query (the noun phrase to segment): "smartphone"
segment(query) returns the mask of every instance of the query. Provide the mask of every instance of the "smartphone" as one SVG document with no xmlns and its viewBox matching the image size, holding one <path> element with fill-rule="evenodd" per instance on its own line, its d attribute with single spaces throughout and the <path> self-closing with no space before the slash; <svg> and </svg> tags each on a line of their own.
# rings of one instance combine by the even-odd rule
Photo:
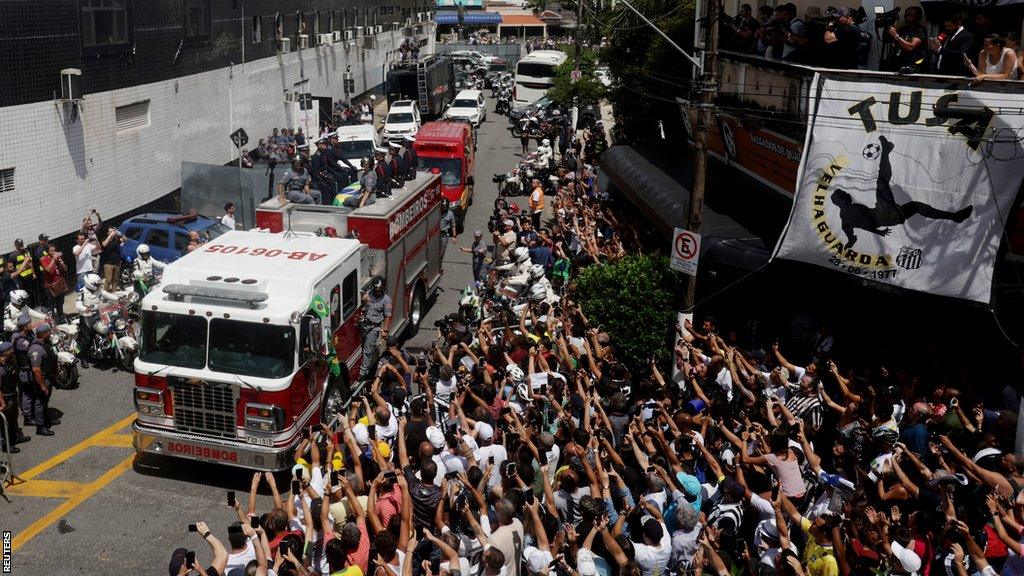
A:
<svg viewBox="0 0 1024 576">
<path fill-rule="evenodd" d="M 493 454 L 488 457 L 488 461 L 490 465 L 493 465 L 494 463 L 494 456 Z"/>
<path fill-rule="evenodd" d="M 528 504 L 533 504 L 535 500 L 535 496 L 532 489 L 527 488 L 523 493 L 524 501 Z"/>
<path fill-rule="evenodd" d="M 301 482 L 302 477 L 302 473 L 301 469 L 297 468 L 294 472 L 294 479 L 296 480 L 300 480 Z"/>
<path fill-rule="evenodd" d="M 509 462 L 506 467 L 506 472 L 509 477 L 514 477 L 517 473 L 517 467 L 515 462 Z"/>
<path fill-rule="evenodd" d="M 393 471 L 388 471 L 383 476 L 385 480 L 397 480 L 397 473 Z"/>
<path fill-rule="evenodd" d="M 259 520 L 260 522 L 259 517 L 255 516 L 251 517 L 250 518 L 250 526 L 254 529 L 256 529 L 260 527 Z"/>
<path fill-rule="evenodd" d="M 227 502 L 228 506 L 233 507 L 236 505 L 235 491 L 228 491 L 227 494 Z"/>
<path fill-rule="evenodd" d="M 195 524 L 189 524 L 188 527 L 188 532 L 198 532 L 197 525 Z"/>
<path fill-rule="evenodd" d="M 332 470 L 330 474 L 330 479 L 331 485 L 337 485 L 339 482 L 339 474 L 337 470 Z"/>
<path fill-rule="evenodd" d="M 548 458 L 547 451 L 543 448 L 538 451 L 538 456 L 539 462 L 541 466 L 548 464 Z"/>
<path fill-rule="evenodd" d="M 311 435 L 310 433 L 310 429 L 308 428 L 303 428 L 302 431 L 302 438 L 305 439 L 309 439 Z"/>
<path fill-rule="evenodd" d="M 543 396 L 546 395 L 547 390 L 547 386 L 548 385 L 544 384 L 539 386 L 539 394 Z"/>
<path fill-rule="evenodd" d="M 291 484 L 291 490 L 293 494 L 297 496 L 301 494 L 301 485 L 299 481 L 297 480 L 293 480 Z"/>
<path fill-rule="evenodd" d="M 458 478 L 458 472 L 448 472 L 445 474 L 445 478 L 449 480 L 453 480 Z"/>
<path fill-rule="evenodd" d="M 185 558 L 185 566 L 191 569 L 195 564 L 195 551 L 187 551 Z"/>
</svg>

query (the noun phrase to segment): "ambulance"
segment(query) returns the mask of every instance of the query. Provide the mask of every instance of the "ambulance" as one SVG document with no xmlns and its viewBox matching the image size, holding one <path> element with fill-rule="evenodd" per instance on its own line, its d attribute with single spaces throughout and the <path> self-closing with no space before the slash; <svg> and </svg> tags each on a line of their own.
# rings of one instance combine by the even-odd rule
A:
<svg viewBox="0 0 1024 576">
<path fill-rule="evenodd" d="M 168 265 L 158 286 L 143 298 L 140 309 L 141 341 L 135 372 L 133 442 L 136 452 L 204 461 L 258 470 L 277 471 L 288 467 L 304 428 L 344 416 L 344 408 L 356 387 L 362 349 L 360 322 L 363 296 L 372 277 L 383 276 L 394 304 L 391 332 L 412 334 L 418 329 L 428 300 L 439 288 L 442 272 L 440 248 L 440 175 L 423 171 L 390 196 L 362 208 L 292 204 L 273 198 L 257 207 L 257 230 L 228 232 Z"/>
</svg>

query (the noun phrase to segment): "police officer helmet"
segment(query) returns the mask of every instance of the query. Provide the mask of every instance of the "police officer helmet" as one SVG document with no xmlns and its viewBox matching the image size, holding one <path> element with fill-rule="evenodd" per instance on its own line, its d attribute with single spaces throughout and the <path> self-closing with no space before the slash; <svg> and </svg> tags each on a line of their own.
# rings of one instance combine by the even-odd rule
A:
<svg viewBox="0 0 1024 576">
<path fill-rule="evenodd" d="M 550 140 L 548 139 L 543 139 L 541 144 L 546 147 L 549 146 L 550 146 Z"/>
<path fill-rule="evenodd" d="M 378 275 L 373 277 L 371 281 L 371 288 L 374 292 L 379 294 L 384 292 L 385 286 L 385 279 L 381 276 Z"/>
<path fill-rule="evenodd" d="M 534 284 L 530 290 L 529 296 L 531 300 L 538 302 L 542 301 L 546 298 L 547 294 L 546 289 L 542 285 L 538 284 Z"/>
<path fill-rule="evenodd" d="M 299 170 L 303 168 L 303 161 L 301 157 L 295 157 L 292 162 L 292 168 L 296 170 Z"/>
<path fill-rule="evenodd" d="M 150 247 L 146 244 L 139 244 L 136 250 L 138 257 L 148 256 L 150 253 Z"/>
<path fill-rule="evenodd" d="M 441 203 L 441 209 L 443 212 L 447 212 L 449 210 L 451 202 L 446 198 L 442 198 Z"/>
<path fill-rule="evenodd" d="M 539 264 L 533 264 L 530 269 L 530 276 L 531 280 L 535 281 L 543 278 L 545 274 L 545 270 L 543 266 Z"/>
<path fill-rule="evenodd" d="M 19 307 L 23 305 L 28 299 L 28 293 L 23 290 L 19 289 L 11 292 L 9 297 L 11 304 Z"/>
<path fill-rule="evenodd" d="M 506 373 L 512 381 L 521 381 L 525 379 L 525 374 L 520 366 L 513 363 L 509 363 L 506 368 Z"/>
<path fill-rule="evenodd" d="M 91 291 L 96 290 L 100 285 L 102 281 L 99 275 L 93 274 L 87 274 L 83 280 L 84 286 Z"/>
<path fill-rule="evenodd" d="M 529 250 L 524 247 L 519 247 L 514 250 L 514 254 L 516 258 L 517 263 L 522 264 L 529 260 Z"/>
</svg>

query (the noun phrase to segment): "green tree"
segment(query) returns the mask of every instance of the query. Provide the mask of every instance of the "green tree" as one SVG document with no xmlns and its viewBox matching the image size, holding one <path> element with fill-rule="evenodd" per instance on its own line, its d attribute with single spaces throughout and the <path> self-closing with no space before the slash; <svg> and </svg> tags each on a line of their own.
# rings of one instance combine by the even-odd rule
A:
<svg viewBox="0 0 1024 576">
<path fill-rule="evenodd" d="M 674 288 L 679 283 L 675 272 L 671 271 L 666 258 L 641 255 L 627 257 L 613 264 L 591 266 L 582 270 L 576 280 L 576 297 L 584 312 L 593 323 L 599 324 L 609 333 L 622 361 L 633 371 L 646 365 L 649 357 L 664 358 L 670 353 L 670 329 L 675 320 Z"/>
<path fill-rule="evenodd" d="M 582 76 L 580 80 L 573 82 L 570 75 L 576 66 L 575 47 L 570 44 L 559 47 L 568 54 L 568 59 L 557 68 L 553 84 L 547 95 L 560 106 L 567 108 L 572 106 L 575 98 L 579 98 L 579 103 L 593 103 L 604 97 L 606 93 L 605 87 L 596 80 L 595 71 L 597 64 L 597 55 L 592 51 L 585 48 L 581 49 L 579 66 Z"/>
</svg>

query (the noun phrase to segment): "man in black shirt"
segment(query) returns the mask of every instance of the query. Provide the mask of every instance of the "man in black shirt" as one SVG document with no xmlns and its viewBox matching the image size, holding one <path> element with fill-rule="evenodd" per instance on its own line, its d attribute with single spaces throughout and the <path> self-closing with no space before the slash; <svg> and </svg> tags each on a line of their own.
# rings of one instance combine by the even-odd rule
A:
<svg viewBox="0 0 1024 576">
<path fill-rule="evenodd" d="M 858 56 L 857 52 L 860 41 L 860 29 L 853 24 L 852 11 L 849 7 L 842 7 L 837 10 L 837 18 L 834 26 L 824 32 L 824 39 L 826 51 L 824 66 L 836 69 L 856 69 L 858 65 Z"/>
<path fill-rule="evenodd" d="M 927 49 L 927 31 L 921 23 L 922 17 L 922 9 L 913 5 L 907 9 L 904 16 L 906 24 L 898 29 L 891 26 L 886 30 L 896 48 L 892 70 L 899 70 L 905 67 L 911 67 L 914 72 L 923 72 L 928 70 Z"/>
</svg>

